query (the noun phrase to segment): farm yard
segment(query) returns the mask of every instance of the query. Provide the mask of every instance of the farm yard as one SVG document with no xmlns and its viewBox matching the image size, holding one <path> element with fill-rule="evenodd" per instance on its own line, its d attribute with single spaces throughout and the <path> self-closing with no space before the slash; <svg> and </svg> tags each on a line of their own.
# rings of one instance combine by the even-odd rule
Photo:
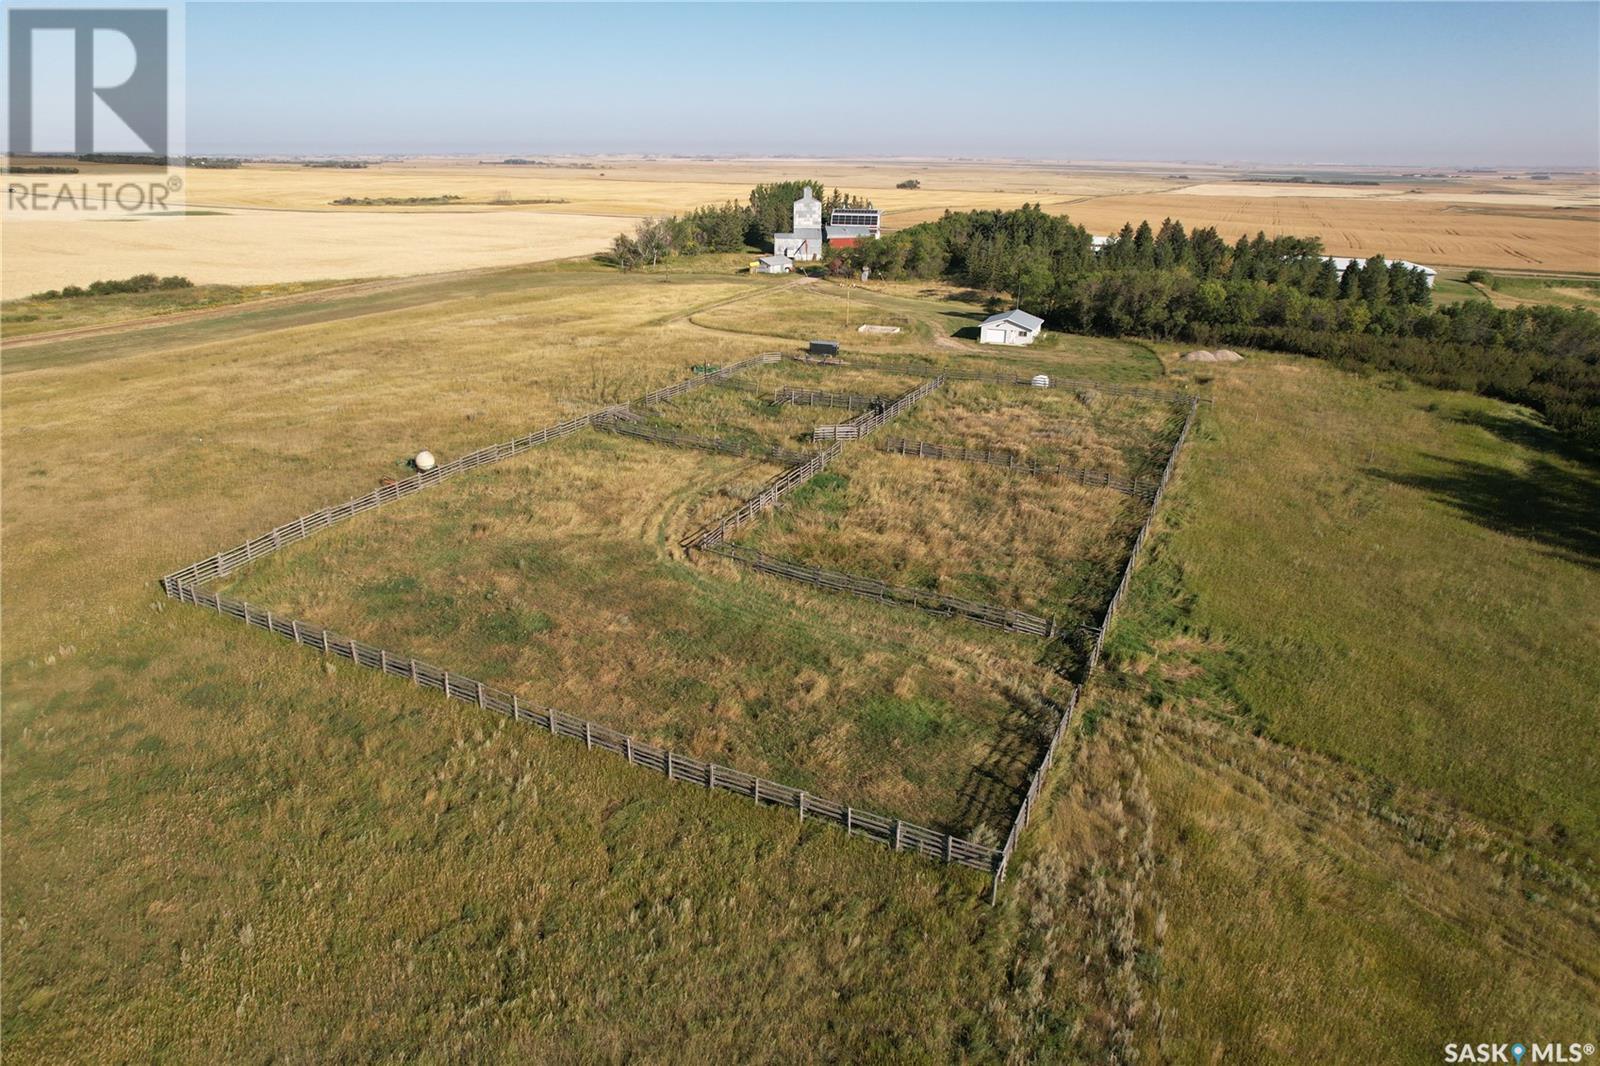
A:
<svg viewBox="0 0 1600 1066">
<path fill-rule="evenodd" d="M 1600 1062 L 1600 50 L 1600 0 L 1576 4 L 892 4 L 187 4 L 142 0 L 128 12 L 51 1 L 6 13 L 12 79 L 0 272 L 0 1059 L 22 1063 L 958 1064 L 970 1066 L 1133 1066 Z"/>
<path fill-rule="evenodd" d="M 891 309 L 957 348 L 904 336 L 854 349 L 829 282 L 797 294 L 714 268 L 624 274 L 568 263 L 214 317 L 20 349 L 5 368 L 4 501 L 6 857 L 33 877 L 5 879 L 8 1051 L 21 1056 L 213 1057 L 238 1053 L 651 1058 L 667 1041 L 683 1054 L 1090 1060 L 1115 1041 L 1154 1061 L 1233 1055 L 1394 1055 L 1396 1032 L 1421 1055 L 1491 1016 L 1515 1032 L 1564 1032 L 1596 1021 L 1593 765 L 1570 740 L 1593 729 L 1595 580 L 1594 466 L 1513 405 L 1258 351 L 1237 365 L 1185 364 L 1169 346 L 1051 334 L 1029 351 L 985 352 L 953 336 L 984 309 L 936 285 L 885 285 L 853 294 L 860 321 Z M 779 503 L 733 533 L 734 547 L 780 539 L 797 555 L 850 545 L 840 568 L 916 581 L 860 518 L 946 535 L 971 509 L 912 516 L 892 492 L 902 479 L 951 484 L 951 507 L 980 486 L 1137 515 L 1142 504 L 1114 490 L 982 463 L 880 451 L 893 438 L 1137 475 L 1173 436 L 1170 410 L 1118 387 L 1206 395 L 1105 647 L 992 908 L 986 878 L 682 779 L 675 782 L 472 704 L 280 638 L 165 597 L 150 579 L 322 504 L 372 490 L 421 445 L 450 460 L 765 351 L 798 349 L 793 336 L 844 336 L 849 366 L 772 364 L 635 411 L 640 426 L 811 452 L 808 430 L 861 411 L 770 399 L 781 388 L 892 398 L 950 376 Z M 679 541 L 740 504 L 790 461 L 685 448 L 586 429 L 291 543 L 229 579 L 226 591 L 675 749 L 983 840 L 1007 827 L 1043 745 L 1036 698 L 1069 685 L 1040 660 L 1041 638 L 786 580 Z M 1009 580 L 1000 558 L 954 536 L 935 542 L 969 572 Z M 1533 530 L 1494 506 L 1484 486 L 1513 489 L 1545 515 Z M 953 376 L 963 371 L 1053 376 L 1050 390 Z M 1026 529 L 983 514 L 987 535 L 1022 546 Z M 1093 537 L 1073 510 L 1061 536 Z M 756 324 L 776 292 L 785 312 Z"/>
</svg>

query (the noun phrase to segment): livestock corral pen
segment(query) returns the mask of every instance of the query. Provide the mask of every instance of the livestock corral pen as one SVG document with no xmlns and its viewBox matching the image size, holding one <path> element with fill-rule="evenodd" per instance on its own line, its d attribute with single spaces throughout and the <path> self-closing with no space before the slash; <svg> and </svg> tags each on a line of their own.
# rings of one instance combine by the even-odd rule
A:
<svg viewBox="0 0 1600 1066">
<path fill-rule="evenodd" d="M 820 371 L 771 352 L 701 373 L 623 404 L 606 407 L 476 451 L 340 504 L 314 511 L 161 578 L 166 595 L 321 652 L 609 753 L 678 781 L 788 809 L 888 846 L 989 874 L 993 899 L 1089 678 L 1199 404 L 1188 394 L 1023 376 L 944 371 L 915 364 L 858 363 L 821 369 L 822 378 L 838 373 L 842 389 L 899 378 L 897 395 L 778 385 L 770 396 L 744 375 L 766 381 L 792 366 L 800 386 L 810 386 Z M 1022 779 L 1011 781 L 1005 836 L 973 813 L 995 807 L 967 796 L 940 818 L 942 829 L 856 806 L 800 784 L 783 782 L 546 705 L 482 678 L 477 667 L 459 671 L 335 632 L 328 627 L 224 592 L 220 584 L 324 530 L 460 477 L 565 440 L 587 429 L 604 430 L 606 437 L 714 455 L 695 464 L 743 462 L 780 468 L 764 481 L 720 490 L 734 505 L 678 537 L 681 550 L 830 592 L 847 592 L 885 608 L 914 607 L 913 614 L 1034 638 L 1034 662 L 1061 687 L 1011 700 L 1022 708 Z M 995 450 L 896 438 L 868 443 L 884 426 L 918 410 L 926 426 L 963 425 L 973 404 L 990 412 L 1009 403 L 1041 424 L 1060 421 L 1064 406 L 1147 405 L 1144 423 L 1174 427 L 1157 471 L 1108 472 L 995 457 Z M 897 487 L 927 502 L 942 491 L 1022 501 L 1019 510 L 1045 515 L 1052 497 L 1065 497 L 1099 534 L 1036 548 L 1047 523 L 1024 523 L 1004 542 L 986 528 L 962 543 L 961 509 L 950 510 L 954 524 L 933 541 L 924 526 L 901 529 L 873 512 Z M 926 542 L 962 567 L 961 596 L 916 571 L 914 553 L 881 551 L 884 535 Z M 999 549 L 998 569 L 1046 579 L 1077 550 L 1103 579 L 1069 582 L 1067 588 L 1028 589 L 996 580 L 982 556 Z M 509 613 L 516 640 L 531 641 L 551 624 L 542 614 Z M 401 596 L 405 609 L 430 610 L 429 601 L 404 601 L 415 579 L 399 578 L 374 588 Z M 977 395 L 946 395 L 952 376 L 982 383 Z M 864 518 L 878 538 L 852 539 L 852 519 Z M 722 433 L 702 433 L 708 396 Z M 382 529 L 358 534 L 363 552 L 384 541 Z M 681 724 L 657 721 L 654 732 L 683 736 Z M 807 557 L 842 561 L 839 571 L 810 564 Z M 970 837 L 955 829 L 963 818 L 981 825 Z M 1000 492 L 997 479 L 1012 479 L 1020 497 Z M 925 767 L 900 770 L 908 781 L 926 777 Z M 942 476 L 925 485 L 918 479 L 937 466 Z M 808 778 L 820 776 L 800 760 L 794 764 Z M 856 495 L 828 490 L 864 485 Z M 884 575 L 854 573 L 863 563 Z M 992 654 L 1018 656 L 1015 644 Z M 1149 452 L 1148 434 L 1133 453 Z M 975 598 L 985 588 L 998 603 Z"/>
</svg>

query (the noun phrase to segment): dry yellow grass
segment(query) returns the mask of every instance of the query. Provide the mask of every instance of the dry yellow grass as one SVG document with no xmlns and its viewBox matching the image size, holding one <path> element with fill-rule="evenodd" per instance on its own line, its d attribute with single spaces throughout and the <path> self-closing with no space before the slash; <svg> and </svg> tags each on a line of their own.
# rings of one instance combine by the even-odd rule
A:
<svg viewBox="0 0 1600 1066">
<path fill-rule="evenodd" d="M 315 1058 L 603 1061 L 657 1058 L 1101 1062 L 1136 1047 L 1142 1061 L 1437 1061 L 1442 1043 L 1466 1033 L 1595 1032 L 1594 777 L 1575 738 L 1593 734 L 1595 550 L 1579 529 L 1595 479 L 1505 404 L 1414 387 L 1400 392 L 1310 361 L 1256 358 L 1222 373 L 1185 454 L 1121 624 L 1111 668 L 1082 705 L 1083 747 L 1059 762 L 996 911 L 982 903 L 980 879 L 600 759 L 342 663 L 329 675 L 305 650 L 162 600 L 150 576 L 325 502 L 366 490 L 420 444 L 448 456 L 767 347 L 762 339 L 696 328 L 685 314 L 749 290 L 749 278 L 609 274 L 570 266 L 509 272 L 417 307 L 237 332 L 225 321 L 129 334 L 112 358 L 63 353 L 5 377 L 0 588 L 7 612 L 3 739 L 6 1048 L 16 1060 Z M 1026 354 L 1114 374 L 1149 377 L 1149 353 L 1078 338 Z M 1554 502 L 1514 529 L 1489 528 L 1498 496 Z M 615 537 L 642 546 L 652 509 L 623 506 Z M 730 583 L 804 596 L 760 577 Z"/>
<path fill-rule="evenodd" d="M 862 446 L 831 466 L 743 539 L 764 551 L 806 564 L 1079 622 L 1095 619 L 1114 586 L 1130 540 L 1144 514 L 1143 505 L 1112 491 L 960 461 L 930 460 L 867 451 Z"/>
</svg>

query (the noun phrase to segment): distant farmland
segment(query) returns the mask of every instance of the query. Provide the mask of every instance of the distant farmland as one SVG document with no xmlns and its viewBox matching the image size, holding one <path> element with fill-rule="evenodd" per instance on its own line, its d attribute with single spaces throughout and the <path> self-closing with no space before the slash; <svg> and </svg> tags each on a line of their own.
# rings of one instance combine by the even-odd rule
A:
<svg viewBox="0 0 1600 1066">
<path fill-rule="evenodd" d="M 594 254 L 634 219 L 747 197 L 752 184 L 801 172 L 876 202 L 892 229 L 937 217 L 947 209 L 1008 208 L 1035 201 L 1105 234 L 1132 220 L 1178 218 L 1190 227 L 1213 225 L 1228 239 L 1260 231 L 1320 236 L 1331 254 L 1385 254 L 1434 266 L 1600 273 L 1600 202 L 1588 181 L 1505 182 L 1496 174 L 1408 181 L 1374 173 L 1377 185 L 1339 186 L 1249 184 L 1230 180 L 1242 171 L 1185 166 L 1183 176 L 1125 165 L 823 160 L 587 160 L 583 166 L 482 165 L 475 160 L 420 159 L 347 170 L 281 164 L 189 172 L 188 205 L 209 212 L 175 222 L 33 223 L 8 227 L 3 283 L 6 298 L 92 280 L 94 276 L 122 276 L 145 271 L 186 274 L 198 283 L 239 284 L 386 276 L 513 264 Z M 435 205 L 339 206 L 333 201 L 438 200 L 460 198 Z M 897 189 L 910 173 L 921 183 L 918 189 Z"/>
</svg>

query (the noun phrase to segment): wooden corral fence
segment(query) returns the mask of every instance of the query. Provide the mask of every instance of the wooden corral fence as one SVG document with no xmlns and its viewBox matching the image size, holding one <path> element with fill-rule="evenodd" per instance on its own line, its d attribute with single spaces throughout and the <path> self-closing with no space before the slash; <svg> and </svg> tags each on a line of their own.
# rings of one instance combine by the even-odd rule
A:
<svg viewBox="0 0 1600 1066">
<path fill-rule="evenodd" d="M 876 405 L 844 423 L 819 425 L 813 428 L 813 440 L 855 440 L 864 438 L 945 383 L 945 377 L 936 377 L 909 391 L 885 405 Z"/>
<path fill-rule="evenodd" d="M 859 427 L 852 420 L 844 423 L 832 424 L 821 424 L 814 427 L 812 431 L 812 440 L 817 441 L 833 441 L 856 440 L 860 435 Z"/>
<path fill-rule="evenodd" d="M 1118 586 L 1107 604 L 1082 676 L 1082 683 L 1086 684 L 1099 663 L 1105 640 L 1116 612 L 1122 602 L 1180 452 L 1191 429 L 1198 407 L 1198 400 L 1190 400 L 1183 424 L 1171 450 L 1152 498 L 1150 508 L 1133 543 Z M 1070 726 L 1082 685 L 1073 688 L 1043 756 L 1031 776 L 1028 788 L 1014 818 L 1011 829 L 1003 846 L 992 884 L 991 903 L 995 900 L 1020 836 L 1027 824 L 1047 773 L 1055 758 L 1060 744 Z"/>
<path fill-rule="evenodd" d="M 1141 551 L 1149 533 L 1158 506 L 1168 484 L 1180 451 L 1188 437 L 1198 408 L 1198 403 L 1191 403 L 1177 438 L 1164 466 L 1152 500 L 1151 508 L 1140 528 L 1126 562 L 1118 586 L 1106 606 L 1085 670 L 1085 677 L 1095 669 L 1098 664 L 1111 623 L 1125 595 Z"/>
<path fill-rule="evenodd" d="M 1058 476 L 1088 487 L 1103 487 L 1147 501 L 1154 496 L 1155 482 L 1123 477 L 1099 470 L 1037 463 L 1024 460 L 1014 452 L 970 449 L 890 437 L 879 442 L 878 449 L 896 454 L 934 459 L 945 459 L 993 465 L 1028 474 Z"/>
<path fill-rule="evenodd" d="M 797 465 L 807 462 L 815 453 L 792 450 L 776 445 L 754 445 L 731 440 L 680 433 L 642 425 L 630 420 L 610 417 L 598 417 L 591 423 L 597 430 L 630 436 L 666 445 L 766 460 L 787 465 Z"/>
<path fill-rule="evenodd" d="M 996 898 L 1010 860 L 1074 714 L 1081 686 L 1074 686 L 1040 762 L 1036 766 L 1002 849 L 834 802 L 793 787 L 670 751 L 601 725 L 548 708 L 523 706 L 519 697 L 468 678 L 203 589 L 205 585 L 315 533 L 371 509 L 402 499 L 462 472 L 498 462 L 589 427 L 644 436 L 629 418 L 630 406 L 648 406 L 727 379 L 745 368 L 780 361 L 783 353 L 766 353 L 653 391 L 627 405 L 607 407 L 474 452 L 342 503 L 309 513 L 238 545 L 163 576 L 160 582 L 168 596 L 333 655 L 545 730 L 616 754 L 674 780 L 745 796 L 757 803 L 787 807 L 894 848 L 989 872 L 993 878 L 991 900 Z M 842 450 L 836 442 L 776 475 L 754 498 L 682 541 L 685 547 L 706 549 L 773 573 L 791 565 L 727 543 L 727 535 L 824 469 Z M 1107 632 L 1125 593 L 1159 503 L 1195 417 L 1198 401 L 1192 397 L 1088 382 L 1055 381 L 1053 387 L 1079 387 L 1188 404 L 1185 420 L 1150 499 L 1151 509 L 1134 542 L 1120 582 L 1105 610 L 1083 676 L 1085 682 L 1098 664 Z M 904 367 L 899 371 L 931 378 L 880 409 L 870 409 L 849 422 L 855 438 L 868 435 L 953 377 L 1029 385 L 1029 380 L 973 372 L 937 372 L 925 367 Z M 896 598 L 905 589 L 800 567 L 809 582 L 891 602 L 919 603 Z M 1010 611 L 1020 624 L 1003 626 L 1044 636 L 1059 635 L 1052 621 Z M 955 605 L 989 611 L 1005 610 L 940 596 L 947 613 L 973 615 Z M 826 585 L 817 575 L 841 579 L 843 584 Z M 804 360 L 839 365 L 837 360 Z"/>
<path fill-rule="evenodd" d="M 803 484 L 822 471 L 841 451 L 840 445 L 836 442 L 816 453 L 810 461 L 782 472 L 768 481 L 758 493 L 734 510 L 683 538 L 679 544 L 687 550 L 702 549 L 725 541 L 730 534 L 776 504 L 782 496 Z M 863 436 L 918 402 L 943 383 L 943 378 L 925 382 L 899 397 L 880 410 L 869 411 L 851 421 L 852 431 Z"/>
<path fill-rule="evenodd" d="M 717 540 L 703 548 L 754 570 L 833 591 L 846 592 L 887 604 L 911 607 L 938 614 L 963 617 L 987 626 L 1049 638 L 1056 634 L 1056 625 L 1053 620 L 1021 611 L 945 595 L 913 587 L 892 585 L 875 579 L 865 578 L 791 562 L 748 547 Z"/>
<path fill-rule="evenodd" d="M 632 402 L 632 406 L 649 407 L 691 391 L 725 380 L 751 367 L 776 363 L 783 359 L 783 352 L 770 352 L 760 354 L 719 368 L 714 371 L 695 375 L 641 396 Z"/>
<path fill-rule="evenodd" d="M 679 542 L 684 549 L 702 549 L 724 541 L 731 533 L 774 505 L 783 495 L 810 480 L 840 454 L 841 448 L 837 443 L 818 452 L 806 463 L 792 467 L 774 476 L 754 495 L 734 510 L 688 535 Z"/>
<path fill-rule="evenodd" d="M 583 740 L 588 748 L 600 748 L 675 780 L 748 797 L 757 803 L 796 809 L 801 819 L 812 817 L 891 847 L 993 874 L 998 868 L 1001 851 L 987 845 L 844 804 L 775 781 L 670 751 L 599 724 L 548 708 L 524 706 L 519 697 L 458 674 L 332 633 L 328 630 L 204 589 L 205 585 L 319 531 L 368 510 L 405 498 L 462 472 L 500 461 L 604 421 L 615 423 L 631 406 L 617 404 L 478 451 L 335 506 L 314 511 L 250 540 L 163 576 L 160 583 L 169 597 L 276 634 L 294 642 L 442 693 L 448 698 L 477 705 L 558 735 Z M 782 355 L 770 352 L 658 390 L 632 403 L 639 406 L 675 396 L 748 367 L 778 361 Z M 780 474 L 777 480 L 816 464 L 803 481 L 839 452 L 837 445 Z"/>
<path fill-rule="evenodd" d="M 940 368 L 917 364 L 882 363 L 856 360 L 847 364 L 853 369 L 866 370 L 920 377 L 941 377 L 952 380 L 962 380 L 1073 391 L 1090 391 L 1119 396 L 1173 404 L 1189 404 L 1197 398 L 1188 393 L 1084 379 L 1066 378 L 1044 375 L 1049 381 L 1049 385 L 1034 385 L 1034 377 L 959 368 Z"/>
<path fill-rule="evenodd" d="M 477 706 L 551 734 L 582 741 L 587 749 L 607 751 L 625 758 L 630 764 L 660 773 L 671 780 L 743 796 L 757 803 L 795 809 L 803 822 L 807 817 L 843 827 L 850 835 L 860 835 L 890 847 L 994 874 L 1001 854 L 998 849 L 898 819 L 863 810 L 733 768 L 684 755 L 599 724 L 549 708 L 523 703 L 517 695 L 409 657 L 358 642 L 323 629 L 193 585 L 177 585 L 175 598 L 355 664 L 441 693 L 447 698 Z"/>
<path fill-rule="evenodd" d="M 163 576 L 162 583 L 171 596 L 176 586 L 199 584 L 225 576 L 296 541 L 369 510 L 409 496 L 460 473 L 502 461 L 590 426 L 598 418 L 606 418 L 612 409 L 605 409 L 544 428 L 524 436 L 478 450 L 429 470 L 379 487 L 371 492 L 338 505 L 311 512 L 232 548 Z"/>
<path fill-rule="evenodd" d="M 886 397 L 832 392 L 800 388 L 785 387 L 777 389 L 771 401 L 773 405 L 822 406 L 842 408 L 850 410 L 868 410 L 885 407 L 890 402 Z"/>
</svg>

